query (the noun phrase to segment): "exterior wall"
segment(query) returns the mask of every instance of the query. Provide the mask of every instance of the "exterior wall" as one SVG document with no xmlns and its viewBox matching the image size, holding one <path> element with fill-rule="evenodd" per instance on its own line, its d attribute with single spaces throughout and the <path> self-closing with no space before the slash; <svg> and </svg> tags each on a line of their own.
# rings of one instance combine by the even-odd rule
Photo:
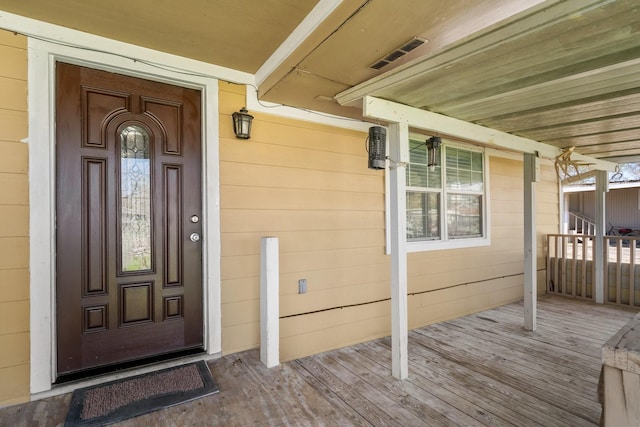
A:
<svg viewBox="0 0 640 427">
<path fill-rule="evenodd" d="M 366 168 L 365 134 L 256 113 L 251 141 L 240 141 L 233 136 L 231 114 L 245 105 L 243 87 L 221 84 L 220 90 L 222 261 L 222 290 L 223 354 L 259 347 L 259 252 L 261 235 L 280 237 L 280 356 L 283 361 L 387 335 L 390 331 L 390 257 L 385 255 L 384 173 Z M 408 260 L 409 303 L 409 326 L 413 328 L 479 311 L 520 299 L 523 294 L 523 169 L 522 161 L 491 156 L 490 165 L 492 243 L 490 247 L 411 253 Z M 558 229 L 558 195 L 553 166 L 549 163 L 542 166 L 542 178 L 538 186 L 538 264 L 544 268 L 543 236 Z M 299 295 L 297 283 L 300 278 L 308 279 L 308 293 Z M 539 291 L 544 292 L 544 270 L 540 270 L 538 284 Z"/>
<path fill-rule="evenodd" d="M 29 400 L 29 214 L 28 169 L 28 145 L 20 141 L 28 136 L 27 99 L 27 39 L 0 29 L 0 126 L 0 406 Z"/>
<path fill-rule="evenodd" d="M 390 334 L 390 257 L 385 254 L 384 172 L 366 169 L 365 133 L 253 112 L 255 118 L 252 140 L 238 140 L 233 136 L 231 115 L 245 104 L 245 87 L 220 83 L 220 143 L 223 354 L 259 347 L 259 255 L 261 235 L 280 237 L 281 360 L 288 360 Z M 0 406 L 29 400 L 29 228 L 27 144 L 19 142 L 28 136 L 26 39 L 0 30 L 0 168 L 0 385 Z M 486 247 L 409 254 L 409 326 L 413 328 L 511 302 L 522 298 L 522 237 L 523 233 L 522 162 L 502 157 L 490 157 L 490 201 L 492 246 Z M 557 230 L 558 211 L 557 188 L 552 165 L 545 163 L 538 189 L 539 266 L 544 266 L 542 235 Z M 308 279 L 308 292 L 299 296 L 297 280 Z M 541 272 L 540 289 L 544 289 L 544 271 Z"/>
</svg>

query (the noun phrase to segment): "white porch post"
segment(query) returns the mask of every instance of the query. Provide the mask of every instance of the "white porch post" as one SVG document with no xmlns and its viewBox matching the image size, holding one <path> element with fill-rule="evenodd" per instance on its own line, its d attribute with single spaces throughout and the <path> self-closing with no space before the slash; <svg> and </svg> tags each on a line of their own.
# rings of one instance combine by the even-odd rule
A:
<svg viewBox="0 0 640 427">
<path fill-rule="evenodd" d="M 537 253 L 536 230 L 536 187 L 537 175 L 536 167 L 537 159 L 536 154 L 524 153 L 524 266 L 524 328 L 533 332 L 536 328 L 537 283 Z"/>
<path fill-rule="evenodd" d="M 571 226 L 569 216 L 569 197 L 568 193 L 563 193 L 563 186 L 560 182 L 558 185 L 558 189 L 560 196 L 559 198 L 560 202 L 559 210 L 560 214 L 560 234 L 568 234 Z"/>
<path fill-rule="evenodd" d="M 605 193 L 608 192 L 608 172 L 600 170 L 596 172 L 596 182 L 595 199 L 596 203 L 595 210 L 595 236 L 594 249 L 595 277 L 595 301 L 600 304 L 604 303 L 604 277 L 606 270 L 606 261 L 604 255 L 604 239 L 606 223 L 606 200 Z"/>
<path fill-rule="evenodd" d="M 277 237 L 261 237 L 261 244 L 260 307 L 261 328 L 260 353 L 260 360 L 266 367 L 270 368 L 279 365 L 279 242 Z"/>
<path fill-rule="evenodd" d="M 390 179 L 391 199 L 391 282 L 392 328 L 392 375 L 396 378 L 405 380 L 408 376 L 408 338 L 407 293 L 407 261 L 406 238 L 406 165 L 408 161 L 408 125 L 404 123 L 394 123 L 389 126 Z"/>
</svg>

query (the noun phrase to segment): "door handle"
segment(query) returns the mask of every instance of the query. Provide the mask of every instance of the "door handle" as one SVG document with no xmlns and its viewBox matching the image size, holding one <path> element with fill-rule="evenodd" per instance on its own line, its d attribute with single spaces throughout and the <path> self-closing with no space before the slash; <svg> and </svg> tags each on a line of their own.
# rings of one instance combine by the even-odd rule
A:
<svg viewBox="0 0 640 427">
<path fill-rule="evenodd" d="M 190 240 L 193 242 L 198 242 L 200 239 L 200 235 L 197 233 L 195 232 L 190 235 Z"/>
</svg>

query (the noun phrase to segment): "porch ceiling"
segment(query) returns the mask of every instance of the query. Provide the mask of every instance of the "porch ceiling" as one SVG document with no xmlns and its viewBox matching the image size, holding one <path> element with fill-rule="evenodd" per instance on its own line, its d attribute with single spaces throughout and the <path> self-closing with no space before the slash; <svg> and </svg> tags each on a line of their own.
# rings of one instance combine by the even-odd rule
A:
<svg viewBox="0 0 640 427">
<path fill-rule="evenodd" d="M 178 3 L 148 0 L 97 2 L 78 0 L 1 0 L 1 10 L 255 74 L 261 99 L 269 101 L 360 118 L 363 95 L 372 95 L 538 140 L 561 148 L 574 147 L 577 153 L 619 162 L 640 161 L 640 3 L 634 0 L 443 0 L 259 0 L 231 1 L 186 0 Z M 287 44 L 291 47 L 273 67 L 262 67 L 315 6 L 336 7 L 299 43 Z M 416 36 L 427 42 L 377 71 L 368 67 Z"/>
</svg>

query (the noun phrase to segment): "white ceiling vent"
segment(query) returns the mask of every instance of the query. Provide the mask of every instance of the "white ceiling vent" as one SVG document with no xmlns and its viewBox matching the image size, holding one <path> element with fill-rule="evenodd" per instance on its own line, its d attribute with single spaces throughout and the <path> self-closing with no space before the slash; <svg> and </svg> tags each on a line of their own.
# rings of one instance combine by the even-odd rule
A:
<svg viewBox="0 0 640 427">
<path fill-rule="evenodd" d="M 413 50 L 427 42 L 427 40 L 420 38 L 416 37 L 408 41 L 398 48 L 387 54 L 387 55 L 370 65 L 368 68 L 378 70 L 390 63 L 394 61 Z"/>
</svg>

